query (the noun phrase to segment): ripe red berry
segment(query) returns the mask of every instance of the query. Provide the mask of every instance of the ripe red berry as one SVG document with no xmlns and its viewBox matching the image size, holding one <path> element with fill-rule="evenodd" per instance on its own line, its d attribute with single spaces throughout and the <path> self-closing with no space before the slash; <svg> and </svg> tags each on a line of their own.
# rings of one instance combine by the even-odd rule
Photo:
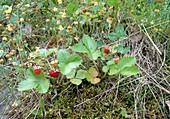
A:
<svg viewBox="0 0 170 119">
<path fill-rule="evenodd" d="M 34 65 L 34 73 L 35 75 L 39 75 L 41 72 L 41 67 L 36 65 L 35 67 Z"/>
<path fill-rule="evenodd" d="M 52 77 L 58 77 L 58 76 L 60 72 L 53 69 L 49 71 L 49 75 Z"/>
<path fill-rule="evenodd" d="M 108 54 L 110 51 L 111 50 L 107 47 L 104 48 L 104 53 Z"/>
<path fill-rule="evenodd" d="M 86 8 L 82 8 L 82 10 L 85 14 L 86 11 Z"/>
</svg>

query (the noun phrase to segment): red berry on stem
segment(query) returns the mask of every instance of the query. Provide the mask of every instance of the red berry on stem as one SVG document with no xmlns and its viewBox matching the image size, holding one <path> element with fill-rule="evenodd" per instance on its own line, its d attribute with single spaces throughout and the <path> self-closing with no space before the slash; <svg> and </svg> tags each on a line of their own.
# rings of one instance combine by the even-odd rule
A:
<svg viewBox="0 0 170 119">
<path fill-rule="evenodd" d="M 104 48 L 104 53 L 108 54 L 110 51 L 111 50 L 107 47 Z"/>
<path fill-rule="evenodd" d="M 35 67 L 34 65 L 34 73 L 35 75 L 39 75 L 41 72 L 41 67 L 36 65 Z"/>
<path fill-rule="evenodd" d="M 60 72 L 53 69 L 52 68 L 49 72 L 49 75 L 52 77 L 58 77 L 58 76 Z"/>
</svg>

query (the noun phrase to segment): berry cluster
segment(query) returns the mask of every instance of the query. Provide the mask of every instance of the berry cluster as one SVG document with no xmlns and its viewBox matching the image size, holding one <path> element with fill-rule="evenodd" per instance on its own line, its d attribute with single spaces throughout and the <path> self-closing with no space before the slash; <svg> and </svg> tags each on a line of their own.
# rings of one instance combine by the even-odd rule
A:
<svg viewBox="0 0 170 119">
<path fill-rule="evenodd" d="M 50 76 L 55 78 L 59 76 L 60 72 L 58 70 L 52 69 L 49 71 L 49 74 Z M 41 73 L 41 67 L 36 65 L 32 68 L 34 68 L 34 74 L 36 75 L 40 75 Z"/>
</svg>

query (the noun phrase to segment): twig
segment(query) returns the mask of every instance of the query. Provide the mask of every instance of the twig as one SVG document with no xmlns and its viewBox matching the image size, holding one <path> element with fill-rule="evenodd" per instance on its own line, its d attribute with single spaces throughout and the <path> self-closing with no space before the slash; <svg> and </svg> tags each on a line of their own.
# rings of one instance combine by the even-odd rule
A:
<svg viewBox="0 0 170 119">
<path fill-rule="evenodd" d="M 152 76 L 151 77 L 149 73 L 146 72 L 148 71 L 146 71 L 141 67 L 137 64 L 137 65 L 145 74 L 151 78 L 154 82 L 153 82 L 155 85 L 156 86 L 162 90 L 163 90 L 169 94 L 170 94 L 170 91 L 159 85 L 157 84 L 159 84 Z"/>
<path fill-rule="evenodd" d="M 143 27 L 145 32 L 144 32 L 147 37 L 148 37 L 150 41 L 153 45 L 160 55 L 162 55 L 161 51 L 160 51 L 151 38 L 146 30 L 145 26 L 142 24 Z"/>
</svg>

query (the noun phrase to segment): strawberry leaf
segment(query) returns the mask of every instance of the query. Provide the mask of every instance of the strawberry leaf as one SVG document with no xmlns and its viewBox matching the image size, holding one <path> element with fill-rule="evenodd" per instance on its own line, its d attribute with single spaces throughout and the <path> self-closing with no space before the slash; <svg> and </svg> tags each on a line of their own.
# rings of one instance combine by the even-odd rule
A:
<svg viewBox="0 0 170 119">
<path fill-rule="evenodd" d="M 83 40 L 83 42 L 85 45 L 90 51 L 91 52 L 93 53 L 96 49 L 97 47 L 97 42 L 95 42 L 95 40 L 90 37 L 86 35 L 85 35 L 82 40 Z"/>
<path fill-rule="evenodd" d="M 131 67 L 129 66 L 135 65 L 136 61 L 135 57 L 125 57 L 121 59 L 118 63 L 118 69 L 121 70 L 126 67 Z"/>
<path fill-rule="evenodd" d="M 60 50 L 58 54 L 59 65 L 58 63 L 58 65 L 62 74 L 66 75 L 70 73 L 73 69 L 77 68 L 82 62 L 82 60 L 80 56 L 76 54 L 71 54 L 71 55 L 65 50 Z"/>
<path fill-rule="evenodd" d="M 49 80 L 45 79 L 39 79 L 39 83 L 38 81 L 39 84 L 37 88 L 36 88 L 39 93 L 46 93 L 48 90 L 50 85 Z"/>
<path fill-rule="evenodd" d="M 75 44 L 73 47 L 72 45 L 72 50 L 76 51 L 75 52 L 88 53 L 89 51 L 82 43 L 77 43 L 79 44 Z"/>
<path fill-rule="evenodd" d="M 106 65 L 107 66 L 103 66 L 102 71 L 104 72 L 108 72 L 108 71 L 110 67 Z"/>
<path fill-rule="evenodd" d="M 74 79 L 70 79 L 70 82 L 76 85 L 80 85 L 82 82 L 82 80 L 81 79 L 73 78 Z"/>
<path fill-rule="evenodd" d="M 66 75 L 67 78 L 74 78 L 75 77 L 75 73 L 76 73 L 75 69 L 73 70 Z"/>
<path fill-rule="evenodd" d="M 66 50 L 59 50 L 57 57 L 60 64 L 61 63 L 66 63 L 66 62 L 70 55 Z"/>
<path fill-rule="evenodd" d="M 19 83 L 18 88 L 19 91 L 22 91 L 31 89 L 36 88 L 39 93 L 46 93 L 48 91 L 50 83 L 49 84 L 49 80 L 45 79 L 45 77 L 43 73 L 42 73 L 39 75 L 35 75 L 33 69 L 29 68 L 27 71 L 26 76 L 26 80 L 23 81 Z"/>
<path fill-rule="evenodd" d="M 91 67 L 88 72 L 86 72 L 85 76 L 87 81 L 91 82 L 92 84 L 96 84 L 100 82 L 100 79 L 95 77 L 99 76 L 98 75 L 98 73 L 95 68 Z"/>
<path fill-rule="evenodd" d="M 93 54 L 92 52 L 92 57 L 95 61 L 99 56 L 100 58 L 101 54 L 100 50 L 96 50 Z"/>
<path fill-rule="evenodd" d="M 108 38 L 112 41 L 113 41 L 117 40 L 118 36 L 115 32 L 111 32 L 108 36 Z"/>
<path fill-rule="evenodd" d="M 86 71 L 84 70 L 78 70 L 76 76 L 76 78 L 80 79 L 84 79 L 85 77 Z"/>
<path fill-rule="evenodd" d="M 37 82 L 33 80 L 25 80 L 21 82 L 20 82 L 18 86 L 18 90 L 21 91 L 29 90 L 37 87 L 38 86 L 38 82 Z"/>
<path fill-rule="evenodd" d="M 132 67 L 126 67 L 122 70 L 121 70 L 120 74 L 122 74 L 124 76 L 128 76 L 135 75 L 139 73 L 139 69 L 135 66 L 130 66 Z"/>
<path fill-rule="evenodd" d="M 116 28 L 116 31 L 115 32 L 111 32 L 108 36 L 109 39 L 113 41 L 118 39 L 123 40 L 126 36 L 126 32 L 125 34 L 124 27 L 122 25 L 118 25 Z"/>
<path fill-rule="evenodd" d="M 116 65 L 114 64 L 110 66 L 110 70 L 109 75 L 113 75 L 119 73 L 119 70 L 118 70 Z"/>
</svg>

